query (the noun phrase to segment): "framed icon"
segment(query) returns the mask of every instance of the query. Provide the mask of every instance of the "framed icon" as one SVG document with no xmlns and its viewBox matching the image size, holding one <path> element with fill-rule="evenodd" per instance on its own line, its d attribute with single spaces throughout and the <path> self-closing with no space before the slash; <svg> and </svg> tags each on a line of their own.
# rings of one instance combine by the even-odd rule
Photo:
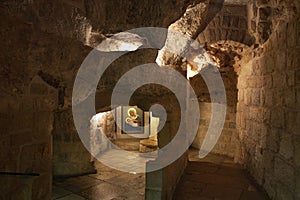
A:
<svg viewBox="0 0 300 200">
<path fill-rule="evenodd" d="M 144 114 L 142 110 L 135 106 L 124 106 L 122 110 L 123 131 L 126 133 L 135 134 L 144 134 Z"/>
</svg>

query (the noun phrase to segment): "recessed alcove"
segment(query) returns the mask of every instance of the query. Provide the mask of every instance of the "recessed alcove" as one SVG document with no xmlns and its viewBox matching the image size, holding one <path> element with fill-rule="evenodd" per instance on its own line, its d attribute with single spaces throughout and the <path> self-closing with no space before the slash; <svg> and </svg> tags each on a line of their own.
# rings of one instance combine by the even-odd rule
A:
<svg viewBox="0 0 300 200">
<path fill-rule="evenodd" d="M 96 114 L 91 120 L 91 127 L 90 131 L 91 141 L 91 149 L 94 155 L 95 155 L 115 147 L 113 145 L 123 150 L 143 153 L 148 152 L 155 151 L 158 149 L 157 136 L 157 131 L 159 123 L 159 118 L 152 116 L 152 112 L 143 111 L 139 108 L 135 106 L 119 106 L 111 111 L 103 112 Z M 135 114 L 131 116 L 130 113 L 134 112 Z"/>
</svg>

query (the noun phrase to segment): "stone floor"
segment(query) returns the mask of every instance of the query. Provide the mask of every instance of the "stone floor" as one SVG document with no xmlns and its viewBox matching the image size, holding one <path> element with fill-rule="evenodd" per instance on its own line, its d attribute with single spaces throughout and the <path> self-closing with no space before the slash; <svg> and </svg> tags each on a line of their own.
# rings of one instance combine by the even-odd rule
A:
<svg viewBox="0 0 300 200">
<path fill-rule="evenodd" d="M 198 159 L 198 151 L 194 149 L 190 149 L 189 154 L 189 162 L 186 170 L 174 194 L 174 200 L 194 200 L 209 199 L 251 200 L 263 200 L 268 199 L 261 191 L 257 189 L 245 171 L 240 167 L 234 164 L 231 158 L 210 154 L 202 160 Z M 54 180 L 52 199 L 65 200 L 138 200 L 144 200 L 145 186 L 145 175 L 142 173 L 136 173 L 133 171 L 130 173 L 122 172 L 108 167 L 98 162 L 95 163 L 99 173 L 84 176 Z M 142 158 L 136 159 L 132 157 L 136 162 L 140 162 Z M 114 156 L 108 154 L 104 156 Z M 125 165 L 128 163 L 122 163 Z"/>
<path fill-rule="evenodd" d="M 128 173 L 119 171 L 108 167 L 98 162 L 95 162 L 99 173 L 71 178 L 54 180 L 53 186 L 52 199 L 63 200 L 113 200 L 123 200 L 127 199 L 134 200 L 139 200 L 144 199 L 145 183 L 145 175 L 141 173 L 140 174 Z"/>
<path fill-rule="evenodd" d="M 154 159 L 155 155 L 144 157 L 140 156 L 138 152 L 129 152 L 116 149 L 111 149 L 101 155 L 100 158 L 104 160 L 109 160 L 109 164 L 113 164 L 117 168 L 130 172 L 128 173 L 110 168 L 103 164 L 97 161 L 95 163 L 97 171 L 97 174 L 92 174 L 83 176 L 61 179 L 57 179 L 53 181 L 52 199 L 65 200 L 79 200 L 83 199 L 94 200 L 140 200 L 144 199 L 145 187 L 145 174 L 136 172 L 144 170 L 146 162 Z"/>
<path fill-rule="evenodd" d="M 178 185 L 174 194 L 174 200 L 215 200 L 219 199 L 224 200 L 268 200 L 269 198 L 260 190 L 255 185 L 255 184 L 248 175 L 246 171 L 239 166 L 233 163 L 232 159 L 227 157 L 213 154 L 209 154 L 208 156 L 201 160 L 197 157 L 198 151 L 194 149 L 190 149 L 189 156 L 189 161 L 185 172 Z"/>
</svg>

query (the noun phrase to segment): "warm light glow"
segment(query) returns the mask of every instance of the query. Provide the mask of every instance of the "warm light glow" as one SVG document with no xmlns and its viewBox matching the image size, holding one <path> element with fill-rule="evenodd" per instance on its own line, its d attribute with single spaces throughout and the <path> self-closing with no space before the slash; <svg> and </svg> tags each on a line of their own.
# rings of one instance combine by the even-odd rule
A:
<svg viewBox="0 0 300 200">
<path fill-rule="evenodd" d="M 144 39 L 139 36 L 138 35 L 126 32 L 122 32 L 122 33 L 115 34 L 114 36 L 110 38 L 106 38 L 105 40 L 101 42 L 101 45 L 97 46 L 96 49 L 103 52 L 107 52 L 130 51 L 134 51 L 138 49 L 140 47 L 144 45 Z"/>
<path fill-rule="evenodd" d="M 157 54 L 156 62 L 159 66 L 163 66 L 163 56 L 164 52 L 163 49 L 159 51 L 158 52 L 158 56 Z"/>
<path fill-rule="evenodd" d="M 192 65 L 191 64 L 187 64 L 187 79 L 189 79 L 193 77 L 198 74 L 198 73 L 199 72 L 194 70 Z"/>
<path fill-rule="evenodd" d="M 117 50 L 122 51 L 134 51 L 138 49 L 139 47 L 140 46 L 129 43 L 122 43 L 119 45 L 119 49 Z"/>
<path fill-rule="evenodd" d="M 94 115 L 90 121 L 92 122 L 92 124 L 95 122 L 101 121 L 99 120 L 103 118 L 103 116 L 108 112 L 102 112 L 100 113 L 96 113 L 98 114 Z"/>
</svg>

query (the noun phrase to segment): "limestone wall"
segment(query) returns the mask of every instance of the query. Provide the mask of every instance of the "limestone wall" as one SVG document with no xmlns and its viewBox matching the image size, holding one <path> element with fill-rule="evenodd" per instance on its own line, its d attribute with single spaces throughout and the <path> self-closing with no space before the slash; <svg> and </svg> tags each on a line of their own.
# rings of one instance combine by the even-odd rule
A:
<svg viewBox="0 0 300 200">
<path fill-rule="evenodd" d="M 225 123 L 221 134 L 215 146 L 211 152 L 217 154 L 221 155 L 225 155 L 234 158 L 236 150 L 237 149 L 239 144 L 237 135 L 236 124 L 236 107 L 234 106 L 227 106 L 227 110 Z M 194 140 L 192 146 L 196 148 L 200 149 L 203 142 L 204 138 L 207 134 L 207 132 L 209 125 L 211 117 L 211 108 L 212 104 L 210 103 L 200 103 L 200 122 L 198 132 L 195 139 Z"/>
<path fill-rule="evenodd" d="M 57 108 L 66 105 L 66 101 L 65 84 L 69 82 L 72 78 L 74 66 L 81 62 L 80 55 L 73 59 L 65 52 L 76 51 L 83 47 L 80 42 L 76 42 L 66 39 L 63 41 L 56 35 L 49 34 L 42 31 L 30 15 L 30 8 L 20 4 L 17 5 L 20 10 L 13 6 L 9 6 L 2 2 L 1 5 L 1 29 L 0 33 L 1 39 L 0 78 L 1 104 L 1 133 L 0 138 L 1 144 L 1 162 L 0 172 L 20 173 L 21 175 L 11 175 L 0 178 L 1 184 L 8 187 L 1 187 L 1 199 L 9 199 L 13 194 L 18 199 L 50 199 L 51 195 L 52 175 L 52 133 L 54 126 L 54 112 Z M 21 10 L 25 8 L 29 9 L 26 17 L 20 17 Z M 31 176 L 32 172 L 38 176 Z"/>
<path fill-rule="evenodd" d="M 300 23 L 297 17 L 293 16 L 292 10 L 285 10 L 294 6 L 299 12 L 299 8 L 294 5 L 295 1 L 290 2 L 286 6 L 283 1 L 277 5 L 275 1 L 271 1 L 266 5 L 267 1 L 259 1 L 254 2 L 255 12 L 259 12 L 254 20 L 258 25 L 256 34 L 259 39 L 260 45 L 254 51 L 244 58 L 241 64 L 241 69 L 238 80 L 238 90 L 237 125 L 239 134 L 239 138 L 242 144 L 242 149 L 240 157 L 240 161 L 245 164 L 249 171 L 259 184 L 263 186 L 272 199 L 300 199 L 300 182 L 299 159 L 300 139 L 299 135 L 300 131 L 300 91 L 299 68 L 300 62 L 299 58 L 300 52 Z M 260 22 L 271 24 L 273 28 L 268 31 L 266 26 L 261 30 Z M 281 12 L 280 16 L 275 12 Z M 270 13 L 264 9 L 271 10 Z M 270 14 L 265 16 L 265 12 Z"/>
<path fill-rule="evenodd" d="M 57 91 L 39 78 L 41 77 L 35 76 L 29 84 L 28 87 L 18 94 L 7 96 L 2 93 L 0 99 L 0 114 L 1 118 L 0 123 L 1 131 L 0 144 L 0 172 L 5 173 L 12 173 L 9 175 L 0 174 L 0 183 L 2 187 L 0 195 L 0 199 L 50 199 L 52 181 L 51 181 L 52 135 L 54 117 L 52 112 L 57 105 Z M 19 85 L 16 81 L 15 87 Z"/>
<path fill-rule="evenodd" d="M 236 114 L 237 92 L 237 76 L 233 66 L 226 66 L 226 70 L 222 69 L 221 75 L 223 80 L 226 93 L 227 104 L 226 117 L 224 126 L 222 132 L 218 141 L 212 151 L 214 153 L 228 156 L 233 158 L 237 149 L 239 145 L 236 128 Z M 200 74 L 191 79 L 191 83 L 198 97 L 199 104 L 200 108 L 200 122 L 197 135 L 193 142 L 192 146 L 196 148 L 200 149 L 203 142 L 204 138 L 207 134 L 207 131 L 210 123 L 211 115 L 211 106 L 212 106 L 210 94 L 209 93 L 206 84 Z"/>
</svg>

